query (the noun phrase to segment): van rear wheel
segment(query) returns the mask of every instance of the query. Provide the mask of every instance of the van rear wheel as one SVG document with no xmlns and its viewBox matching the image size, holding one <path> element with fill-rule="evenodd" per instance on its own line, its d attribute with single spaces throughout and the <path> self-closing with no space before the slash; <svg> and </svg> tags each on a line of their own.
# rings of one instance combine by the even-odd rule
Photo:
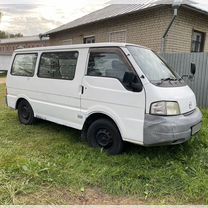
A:
<svg viewBox="0 0 208 208">
<path fill-rule="evenodd" d="M 18 116 L 20 123 L 21 123 L 25 125 L 29 125 L 33 124 L 35 120 L 34 115 L 34 114 L 33 110 L 30 104 L 25 100 L 21 100 L 19 104 L 18 105 L 17 110 L 18 108 Z"/>
<path fill-rule="evenodd" d="M 90 146 L 94 147 L 95 148 L 103 148 L 107 153 L 111 155 L 115 155 L 120 154 L 123 150 L 123 148 L 124 144 L 119 131 L 115 124 L 111 121 L 107 119 L 98 119 L 89 126 L 87 133 L 87 140 Z"/>
</svg>

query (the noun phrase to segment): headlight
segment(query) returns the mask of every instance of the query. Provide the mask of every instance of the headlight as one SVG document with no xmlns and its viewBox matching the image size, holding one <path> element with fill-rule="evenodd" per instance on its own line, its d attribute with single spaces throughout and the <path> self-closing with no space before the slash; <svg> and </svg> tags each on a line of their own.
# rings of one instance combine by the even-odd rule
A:
<svg viewBox="0 0 208 208">
<path fill-rule="evenodd" d="M 179 105 L 177 102 L 167 102 L 161 101 L 163 102 L 157 102 L 152 104 L 151 107 L 150 113 L 154 115 L 164 115 L 169 116 L 178 115 L 180 114 L 180 110 Z"/>
</svg>

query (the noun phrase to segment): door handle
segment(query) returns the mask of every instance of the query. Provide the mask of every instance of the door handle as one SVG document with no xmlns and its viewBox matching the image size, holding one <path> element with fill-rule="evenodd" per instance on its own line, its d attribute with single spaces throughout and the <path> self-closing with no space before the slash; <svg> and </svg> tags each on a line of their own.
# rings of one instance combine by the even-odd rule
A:
<svg viewBox="0 0 208 208">
<path fill-rule="evenodd" d="M 81 86 L 81 94 L 84 94 L 84 86 Z"/>
</svg>

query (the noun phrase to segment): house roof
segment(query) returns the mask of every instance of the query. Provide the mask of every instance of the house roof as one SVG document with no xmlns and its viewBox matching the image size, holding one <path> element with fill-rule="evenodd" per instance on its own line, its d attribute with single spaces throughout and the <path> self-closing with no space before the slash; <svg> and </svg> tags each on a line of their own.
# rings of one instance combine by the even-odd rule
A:
<svg viewBox="0 0 208 208">
<path fill-rule="evenodd" d="M 132 4 L 128 5 L 120 4 L 113 4 L 104 8 L 91 13 L 75 20 L 66 24 L 65 24 L 46 33 L 47 34 L 55 33 L 61 31 L 74 28 L 79 26 L 84 25 L 91 23 L 97 22 L 99 21 L 108 19 L 123 15 L 133 13 L 142 10 L 152 7 L 154 6 L 150 4 L 146 4 L 140 5 L 141 4 L 136 5 Z"/>
<path fill-rule="evenodd" d="M 142 11 L 146 9 L 150 9 L 156 7 L 162 6 L 164 4 L 156 4 L 151 3 L 151 0 L 145 0 L 146 3 L 142 4 L 113 4 L 84 16 L 73 21 L 56 28 L 51 30 L 44 34 L 44 35 L 48 35 L 54 33 L 60 32 L 61 31 L 71 29 L 80 26 L 105 20 L 120 16 L 121 16 L 137 12 Z M 208 10 L 203 9 L 203 7 L 198 6 L 194 4 L 195 5 L 185 5 L 184 3 L 183 7 L 186 7 L 190 9 L 195 10 L 199 12 L 204 13 L 208 16 Z"/>
<path fill-rule="evenodd" d="M 40 41 L 40 37 L 38 36 L 25 36 L 21 37 L 11 38 L 4 39 L 0 39 L 0 44 L 10 43 L 14 43 L 29 42 L 33 42 Z M 43 38 L 41 39 L 43 40 L 47 40 L 50 38 L 45 37 Z"/>
</svg>

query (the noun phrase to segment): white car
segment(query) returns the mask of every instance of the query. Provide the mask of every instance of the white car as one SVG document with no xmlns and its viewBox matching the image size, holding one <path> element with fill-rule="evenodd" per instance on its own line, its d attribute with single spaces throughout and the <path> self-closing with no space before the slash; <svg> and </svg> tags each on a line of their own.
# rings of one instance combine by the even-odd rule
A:
<svg viewBox="0 0 208 208">
<path fill-rule="evenodd" d="M 141 46 L 125 43 L 100 43 L 98 44 L 86 44 L 24 49 L 16 50 L 13 55 L 13 60 L 7 76 L 7 103 L 10 108 L 17 109 L 20 122 L 25 125 L 32 124 L 36 118 L 39 118 L 77 129 L 82 130 L 82 134 L 87 140 L 92 147 L 100 147 L 106 150 L 110 154 L 118 154 L 122 152 L 124 145 L 124 141 L 126 141 L 145 146 L 166 145 L 173 145 L 185 142 L 190 139 L 193 135 L 200 131 L 202 124 L 202 115 L 200 111 L 197 107 L 195 95 L 183 80 L 157 55 L 149 49 Z M 192 72 L 194 73 L 196 67 L 192 64 Z"/>
</svg>

